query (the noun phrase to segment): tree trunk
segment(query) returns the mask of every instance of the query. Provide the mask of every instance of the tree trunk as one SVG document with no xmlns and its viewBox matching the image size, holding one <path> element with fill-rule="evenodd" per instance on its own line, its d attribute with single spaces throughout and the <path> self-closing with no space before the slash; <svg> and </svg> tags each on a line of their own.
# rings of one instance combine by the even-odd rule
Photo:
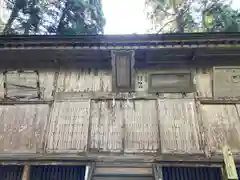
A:
<svg viewBox="0 0 240 180">
<path fill-rule="evenodd" d="M 176 32 L 184 33 L 182 32 L 184 32 L 183 17 L 183 10 L 178 11 L 180 10 L 178 9 L 176 0 L 172 0 L 172 4 L 174 13 L 176 16 Z"/>
<path fill-rule="evenodd" d="M 13 21 L 17 18 L 19 10 L 21 10 L 17 7 L 17 3 L 15 3 L 15 4 L 12 11 L 7 23 L 6 24 L 3 31 L 3 34 L 9 34 L 12 32 L 10 32 L 12 25 Z"/>
<path fill-rule="evenodd" d="M 25 27 L 24 34 L 27 35 L 29 34 L 31 27 L 33 23 L 33 20 L 36 16 L 35 7 L 37 4 L 37 0 L 32 0 L 32 3 L 29 10 L 29 15 L 30 15 Z"/>
<path fill-rule="evenodd" d="M 57 27 L 56 34 L 61 34 L 62 30 L 63 31 L 65 23 L 64 25 L 64 21 L 65 19 L 69 8 L 69 4 L 70 4 L 69 0 L 67 0 L 65 4 L 65 6 L 63 10 L 62 14 L 60 18 L 59 23 Z"/>
<path fill-rule="evenodd" d="M 183 10 L 181 10 L 178 14 L 176 18 L 176 22 L 177 32 L 182 33 L 184 33 L 184 21 L 183 17 L 184 19 L 183 14 Z"/>
</svg>

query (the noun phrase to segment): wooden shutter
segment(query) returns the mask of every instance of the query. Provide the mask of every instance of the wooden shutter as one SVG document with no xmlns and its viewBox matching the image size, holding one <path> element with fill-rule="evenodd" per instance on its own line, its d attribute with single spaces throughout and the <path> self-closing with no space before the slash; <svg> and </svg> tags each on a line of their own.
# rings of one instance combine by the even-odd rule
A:
<svg viewBox="0 0 240 180">
<path fill-rule="evenodd" d="M 39 88 L 38 77 L 38 73 L 33 71 L 8 71 L 6 74 L 6 82 L 5 80 L 6 86 L 6 97 L 16 99 L 14 98 L 21 99 L 34 99 L 39 98 Z"/>
<path fill-rule="evenodd" d="M 132 51 L 116 51 L 112 53 L 112 65 L 113 71 L 112 69 L 113 75 L 113 90 L 116 91 L 131 91 L 133 90 L 134 80 L 133 82 L 134 71 L 133 67 L 134 63 L 134 52 Z"/>
<path fill-rule="evenodd" d="M 193 82 L 192 77 L 190 71 L 182 71 L 182 72 L 171 70 L 173 71 L 170 71 L 155 73 L 149 75 L 149 92 L 170 92 L 168 93 L 192 92 L 193 90 Z"/>
<path fill-rule="evenodd" d="M 221 66 L 223 67 L 214 67 L 213 72 L 213 85 L 214 97 L 217 98 L 225 98 L 240 97 L 240 68 L 239 66 L 233 67 L 227 67 Z"/>
</svg>

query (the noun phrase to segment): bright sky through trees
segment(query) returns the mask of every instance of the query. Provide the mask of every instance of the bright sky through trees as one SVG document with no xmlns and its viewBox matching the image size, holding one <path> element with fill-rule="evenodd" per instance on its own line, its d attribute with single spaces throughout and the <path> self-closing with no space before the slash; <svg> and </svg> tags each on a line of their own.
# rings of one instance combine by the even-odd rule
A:
<svg viewBox="0 0 240 180">
<path fill-rule="evenodd" d="M 145 0 L 102 0 L 104 14 L 106 18 L 105 34 L 129 34 L 136 33 L 140 34 L 145 33 L 150 26 L 150 22 L 147 20 L 146 15 L 144 12 L 144 4 Z M 240 9 L 240 0 L 233 0 L 232 8 L 236 9 Z"/>
</svg>

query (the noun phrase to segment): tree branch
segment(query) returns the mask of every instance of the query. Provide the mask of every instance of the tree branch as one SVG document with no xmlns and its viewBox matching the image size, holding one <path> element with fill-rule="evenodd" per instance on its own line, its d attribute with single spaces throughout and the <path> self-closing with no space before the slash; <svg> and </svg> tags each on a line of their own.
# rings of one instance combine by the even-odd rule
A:
<svg viewBox="0 0 240 180">
<path fill-rule="evenodd" d="M 176 19 L 175 17 L 174 19 L 167 21 L 157 32 L 157 34 L 161 32 L 167 25 L 177 20 Z"/>
<path fill-rule="evenodd" d="M 173 13 L 171 13 L 169 12 L 164 9 L 161 5 L 157 5 L 157 6 L 154 10 L 153 12 L 155 15 L 158 9 L 168 15 L 177 15 Z"/>
</svg>

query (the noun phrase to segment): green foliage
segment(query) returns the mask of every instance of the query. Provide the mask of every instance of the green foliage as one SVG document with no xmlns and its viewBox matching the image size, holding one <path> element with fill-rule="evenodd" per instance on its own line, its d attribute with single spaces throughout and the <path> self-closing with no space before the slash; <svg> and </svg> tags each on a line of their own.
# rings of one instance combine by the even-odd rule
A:
<svg viewBox="0 0 240 180">
<path fill-rule="evenodd" d="M 151 7 L 151 9 L 148 13 L 148 18 L 152 21 L 153 27 L 153 31 L 158 32 L 220 32 L 233 32 L 240 31 L 240 11 L 232 9 L 229 3 L 225 0 L 191 0 L 146 0 L 147 7 Z"/>
<path fill-rule="evenodd" d="M 8 7 L 12 12 L 4 31 L 5 34 L 56 34 L 67 35 L 90 34 L 94 34 L 103 33 L 103 28 L 105 24 L 105 20 L 102 12 L 102 8 L 99 0 L 89 0 L 88 2 L 85 0 L 65 0 L 61 1 L 57 0 L 8 0 Z"/>
<path fill-rule="evenodd" d="M 213 32 L 236 32 L 240 31 L 240 11 L 234 10 L 229 6 L 220 4 L 218 4 L 208 11 L 203 14 L 206 16 L 210 16 L 212 20 L 208 23 L 207 22 L 203 23 L 205 24 L 206 31 Z"/>
</svg>

